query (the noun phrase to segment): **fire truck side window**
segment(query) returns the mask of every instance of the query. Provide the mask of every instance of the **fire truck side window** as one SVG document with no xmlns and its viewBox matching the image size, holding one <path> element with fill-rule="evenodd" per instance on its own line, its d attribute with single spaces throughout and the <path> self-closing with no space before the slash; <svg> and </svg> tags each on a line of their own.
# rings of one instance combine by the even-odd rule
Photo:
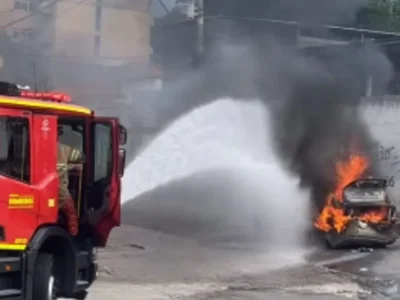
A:
<svg viewBox="0 0 400 300">
<path fill-rule="evenodd" d="M 95 125 L 94 135 L 95 133 L 94 156 L 94 178 L 93 178 L 95 182 L 103 180 L 107 180 L 111 175 L 112 167 L 112 133 L 110 125 L 102 124 L 99 123 Z"/>
<path fill-rule="evenodd" d="M 18 117 L 0 117 L 0 137 L 1 141 L 0 148 L 0 174 L 18 180 L 29 183 L 30 179 L 30 158 L 29 135 L 29 123 L 27 119 Z"/>
</svg>

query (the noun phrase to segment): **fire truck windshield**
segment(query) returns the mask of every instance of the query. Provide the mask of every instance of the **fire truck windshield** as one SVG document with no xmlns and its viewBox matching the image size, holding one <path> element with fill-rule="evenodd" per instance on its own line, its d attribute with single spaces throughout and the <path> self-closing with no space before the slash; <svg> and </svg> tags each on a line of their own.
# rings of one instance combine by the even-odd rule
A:
<svg viewBox="0 0 400 300">
<path fill-rule="evenodd" d="M 29 124 L 27 119 L 22 117 L 10 117 L 0 116 L 0 175 L 26 182 L 29 182 L 30 178 L 29 165 L 30 160 L 29 143 Z"/>
</svg>

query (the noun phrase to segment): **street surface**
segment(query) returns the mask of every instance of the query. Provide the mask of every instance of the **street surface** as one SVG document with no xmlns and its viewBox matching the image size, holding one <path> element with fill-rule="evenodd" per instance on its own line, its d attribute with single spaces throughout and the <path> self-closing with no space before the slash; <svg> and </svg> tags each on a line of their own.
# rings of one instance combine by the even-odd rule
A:
<svg viewBox="0 0 400 300">
<path fill-rule="evenodd" d="M 100 278 L 93 287 L 88 300 L 103 300 L 137 299 L 141 300 L 186 299 L 192 300 L 213 299 L 251 299 L 288 299 L 400 299 L 400 292 L 397 285 L 400 281 L 400 254 L 396 245 L 392 248 L 365 252 L 347 250 L 333 251 L 310 249 L 308 253 L 290 253 L 286 254 L 262 253 L 260 245 L 242 247 L 239 243 L 235 245 L 203 245 L 193 240 L 129 226 L 123 226 L 112 233 L 110 246 L 99 254 L 101 267 Z"/>
<path fill-rule="evenodd" d="M 237 197 L 228 192 L 233 185 L 230 175 L 222 172 L 221 176 L 194 177 L 161 187 L 125 204 L 122 209 L 124 225 L 113 231 L 107 248 L 99 252 L 100 277 L 91 290 L 88 300 L 118 300 L 122 299 L 157 300 L 183 299 L 194 300 L 233 300 L 240 299 L 251 300 L 280 299 L 284 300 L 333 299 L 400 299 L 400 292 L 397 287 L 400 277 L 400 242 L 389 249 L 382 249 L 369 252 L 354 250 L 332 251 L 311 242 L 312 246 L 294 248 L 276 245 L 276 242 L 289 240 L 296 234 L 301 234 L 301 229 L 288 224 L 290 231 L 273 227 L 286 224 L 288 217 L 276 209 L 276 205 L 267 205 L 252 194 L 252 190 L 244 191 Z M 273 243 L 268 235 L 272 227 L 278 234 Z"/>
<path fill-rule="evenodd" d="M 257 195 L 242 193 L 236 198 L 230 193 L 233 185 L 228 174 L 224 173 L 219 176 L 188 178 L 181 182 L 157 189 L 132 201 L 133 205 L 124 205 L 125 224 L 132 224 L 113 230 L 108 248 L 99 253 L 100 277 L 91 290 L 88 300 L 165 300 L 177 299 L 200 300 L 265 300 L 270 299 L 295 300 L 324 299 L 328 300 L 351 299 L 379 300 L 400 299 L 400 241 L 388 249 L 377 249 L 373 251 L 347 250 L 334 251 L 316 247 L 305 250 L 298 249 L 288 253 L 267 245 L 234 238 L 232 243 L 221 244 L 218 236 L 236 234 L 238 229 L 251 228 L 244 236 L 252 235 L 252 231 L 261 232 L 256 220 L 266 220 L 271 216 L 261 213 L 270 209 L 254 199 Z M 399 176 L 397 161 L 400 156 L 398 140 L 399 132 L 398 109 L 377 109 L 373 107 L 366 112 L 366 120 L 371 126 L 373 134 L 381 144 L 381 148 L 394 149 L 391 157 L 382 163 L 388 176 Z M 400 206 L 399 198 L 400 186 L 397 182 L 391 189 L 396 206 Z M 203 236 L 217 242 L 204 242 Z M 147 175 L 140 172 L 141 177 Z"/>
</svg>

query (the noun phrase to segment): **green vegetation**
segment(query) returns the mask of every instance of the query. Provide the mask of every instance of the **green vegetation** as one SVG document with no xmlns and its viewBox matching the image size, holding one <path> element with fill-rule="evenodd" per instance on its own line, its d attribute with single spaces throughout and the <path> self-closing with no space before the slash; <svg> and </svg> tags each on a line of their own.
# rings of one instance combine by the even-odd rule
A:
<svg viewBox="0 0 400 300">
<path fill-rule="evenodd" d="M 400 0 L 368 0 L 368 7 L 362 14 L 364 15 L 362 24 L 363 23 L 372 29 L 375 29 L 389 31 L 400 31 Z"/>
</svg>

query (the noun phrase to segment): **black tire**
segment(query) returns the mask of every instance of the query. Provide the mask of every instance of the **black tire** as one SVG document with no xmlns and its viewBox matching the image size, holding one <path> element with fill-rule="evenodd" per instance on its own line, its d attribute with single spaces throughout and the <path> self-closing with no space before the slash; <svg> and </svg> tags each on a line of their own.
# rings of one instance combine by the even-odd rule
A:
<svg viewBox="0 0 400 300">
<path fill-rule="evenodd" d="M 53 264 L 53 255 L 46 253 L 39 253 L 36 261 L 35 268 L 33 284 L 33 300 L 53 300 L 57 299 L 54 294 L 54 287 Z"/>
<path fill-rule="evenodd" d="M 79 300 L 85 300 L 88 294 L 88 292 L 86 291 L 82 291 L 75 293 L 74 298 L 74 299 Z"/>
</svg>

